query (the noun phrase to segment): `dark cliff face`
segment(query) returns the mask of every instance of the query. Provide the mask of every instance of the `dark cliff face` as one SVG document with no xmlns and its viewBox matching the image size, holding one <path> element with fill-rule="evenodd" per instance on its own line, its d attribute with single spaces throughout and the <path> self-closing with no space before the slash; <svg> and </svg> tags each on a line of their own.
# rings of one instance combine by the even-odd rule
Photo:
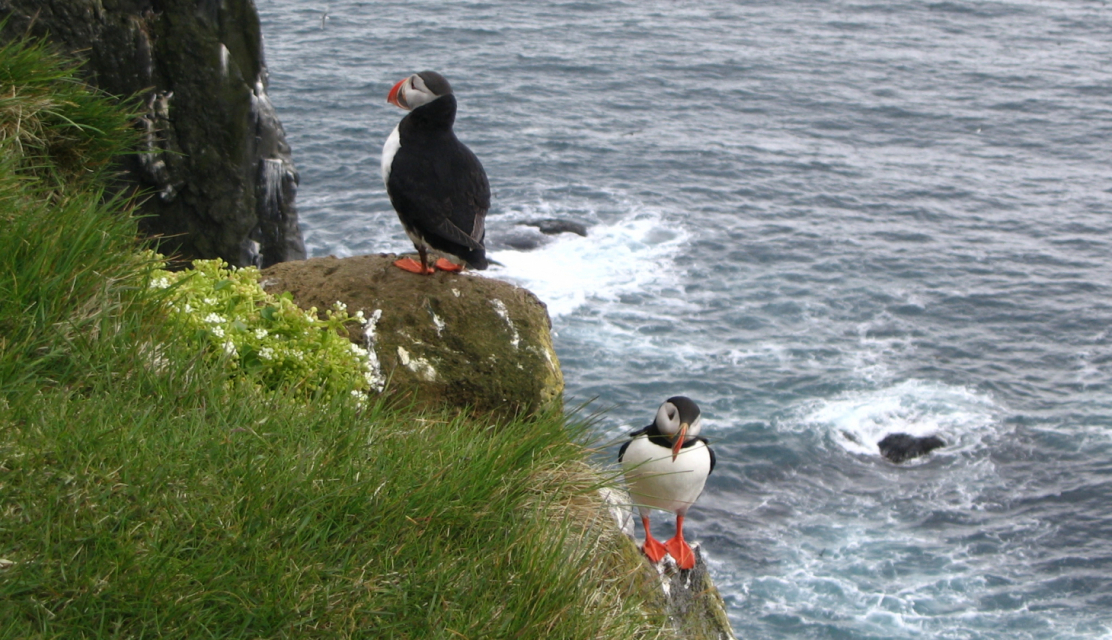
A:
<svg viewBox="0 0 1112 640">
<path fill-rule="evenodd" d="M 267 72 L 263 59 L 259 20 L 253 0 L 0 0 L 0 20 L 7 20 L 1 35 L 6 41 L 26 33 L 46 37 L 62 49 L 86 61 L 82 70 L 92 83 L 113 96 L 143 95 L 143 115 L 137 124 L 146 134 L 139 154 L 124 158 L 125 179 L 152 194 L 141 207 L 143 231 L 160 238 L 162 252 L 189 258 L 222 258 L 235 265 L 267 265 L 306 257 L 294 203 L 298 180 L 285 134 L 266 93 Z"/>
</svg>

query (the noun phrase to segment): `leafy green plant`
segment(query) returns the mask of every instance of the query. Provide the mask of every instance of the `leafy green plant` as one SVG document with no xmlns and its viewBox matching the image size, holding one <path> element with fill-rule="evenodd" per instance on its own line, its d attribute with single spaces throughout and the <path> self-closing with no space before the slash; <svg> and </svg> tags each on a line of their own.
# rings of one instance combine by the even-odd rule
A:
<svg viewBox="0 0 1112 640">
<path fill-rule="evenodd" d="M 315 307 L 304 311 L 296 305 L 288 292 L 274 297 L 260 286 L 258 270 L 254 267 L 234 268 L 219 259 L 194 261 L 192 270 L 176 272 L 157 270 L 151 274 L 150 288 L 164 291 L 171 324 L 206 350 L 210 357 L 223 359 L 232 375 L 245 375 L 269 388 L 293 387 L 309 394 L 351 393 L 361 399 L 366 399 L 365 390 L 376 385 L 377 374 L 366 350 L 348 340 L 344 326 L 352 322 L 367 323 L 361 310 L 354 316 L 348 315 L 345 304 L 338 302 L 321 316 Z"/>
</svg>

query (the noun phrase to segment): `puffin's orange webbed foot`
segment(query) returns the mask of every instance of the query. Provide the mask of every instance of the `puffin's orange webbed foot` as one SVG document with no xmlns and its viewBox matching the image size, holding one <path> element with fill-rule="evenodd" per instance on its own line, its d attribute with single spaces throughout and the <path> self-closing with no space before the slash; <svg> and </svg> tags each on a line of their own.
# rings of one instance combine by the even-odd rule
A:
<svg viewBox="0 0 1112 640">
<path fill-rule="evenodd" d="M 645 554 L 654 564 L 660 562 L 665 556 L 667 551 L 665 545 L 657 540 L 650 537 L 646 539 L 642 547 L 642 550 Z"/>
<path fill-rule="evenodd" d="M 444 258 L 439 258 L 435 264 L 435 268 L 443 271 L 452 272 L 461 272 L 465 268 L 461 265 L 456 264 Z"/>
<path fill-rule="evenodd" d="M 646 515 L 642 515 L 642 522 L 645 532 L 645 541 L 641 548 L 648 558 L 655 564 L 660 562 L 666 554 L 666 549 L 664 545 L 653 537 L 651 533 L 651 526 L 650 521 Z"/>
<path fill-rule="evenodd" d="M 696 561 L 693 551 L 687 543 L 681 538 L 673 538 L 663 545 L 676 562 L 678 568 L 682 570 L 689 570 L 695 567 Z"/>
<path fill-rule="evenodd" d="M 425 268 L 417 261 L 407 257 L 396 260 L 393 265 L 403 270 L 421 275 L 427 275 L 435 273 L 435 268 L 431 267 Z"/>
<path fill-rule="evenodd" d="M 696 562 L 694 554 L 692 550 L 684 538 L 683 533 L 684 516 L 677 514 L 676 523 L 676 535 L 663 545 L 676 562 L 677 566 L 682 570 L 689 570 L 695 567 Z"/>
</svg>

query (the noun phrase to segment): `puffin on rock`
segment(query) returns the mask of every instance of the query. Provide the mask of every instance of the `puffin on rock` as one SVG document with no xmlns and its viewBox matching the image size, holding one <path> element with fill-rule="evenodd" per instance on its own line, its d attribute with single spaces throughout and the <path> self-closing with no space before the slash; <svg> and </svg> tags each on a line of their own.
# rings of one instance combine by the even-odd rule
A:
<svg viewBox="0 0 1112 640">
<path fill-rule="evenodd" d="M 388 94 L 387 101 L 409 112 L 397 125 L 384 144 L 381 162 L 382 175 L 391 202 L 420 256 L 420 265 L 410 257 L 394 262 L 397 267 L 420 274 L 431 274 L 438 268 L 447 271 L 460 271 L 463 267 L 444 258 L 437 259 L 434 267 L 428 264 L 428 250 L 454 256 L 473 269 L 485 269 L 488 265 L 483 242 L 485 235 L 485 217 L 490 205 L 490 189 L 485 171 L 476 156 L 453 133 L 457 104 L 448 81 L 437 72 L 422 71 L 396 83 Z"/>
<path fill-rule="evenodd" d="M 716 462 L 715 454 L 699 434 L 701 430 L 701 413 L 697 404 L 686 396 L 674 396 L 659 406 L 654 423 L 630 434 L 630 440 L 621 447 L 619 456 L 630 490 L 632 502 L 637 505 L 645 531 L 645 540 L 642 549 L 652 562 L 660 562 L 666 553 L 671 555 L 680 569 L 692 569 L 695 565 L 695 556 L 683 537 L 683 521 L 688 510 L 702 492 L 704 485 Z M 676 535 L 664 544 L 652 538 L 649 518 L 650 508 L 674 512 L 676 516 Z"/>
</svg>

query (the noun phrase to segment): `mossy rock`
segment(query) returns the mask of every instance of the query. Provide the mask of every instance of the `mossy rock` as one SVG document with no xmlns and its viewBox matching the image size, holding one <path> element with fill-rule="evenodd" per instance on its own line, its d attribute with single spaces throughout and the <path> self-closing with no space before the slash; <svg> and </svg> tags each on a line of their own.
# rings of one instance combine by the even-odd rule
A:
<svg viewBox="0 0 1112 640">
<path fill-rule="evenodd" d="M 704 556 L 699 545 L 692 545 L 696 558 L 695 568 L 686 571 L 680 570 L 668 555 L 659 563 L 653 564 L 640 549 L 633 536 L 633 515 L 629 495 L 624 489 L 608 488 L 601 492 L 616 528 L 623 533 L 619 550 L 624 564 L 632 568 L 630 580 L 631 589 L 641 597 L 646 615 L 651 619 L 660 620 L 663 627 L 685 640 L 736 640 L 726 612 L 725 603 L 713 582 Z"/>
<path fill-rule="evenodd" d="M 713 582 L 700 546 L 693 546 L 696 558 L 696 566 L 688 571 L 680 571 L 668 557 L 662 563 L 662 572 L 659 578 L 667 587 L 663 592 L 666 601 L 665 610 L 669 619 L 680 637 L 692 640 L 736 640 L 726 613 L 725 603 Z M 658 570 L 645 558 L 644 562 L 654 573 Z"/>
<path fill-rule="evenodd" d="M 736 640 L 727 616 L 725 603 L 712 580 L 704 557 L 699 546 L 692 546 L 696 556 L 696 566 L 688 571 L 679 570 L 669 556 L 656 566 L 645 557 L 633 540 L 627 538 L 628 543 L 622 553 L 632 558 L 636 556 L 639 567 L 634 579 L 635 589 L 643 595 L 647 615 L 662 616 L 676 636 L 688 640 Z"/>
<path fill-rule="evenodd" d="M 395 255 L 380 254 L 342 258 L 329 257 L 277 264 L 263 271 L 261 282 L 270 293 L 291 292 L 296 303 L 303 308 L 330 309 L 337 301 L 345 303 L 351 315 L 360 310 L 370 319 L 368 332 L 356 325 L 351 328 L 351 340 L 374 351 L 388 383 L 387 392 L 410 395 L 417 405 L 431 407 L 452 406 L 484 413 L 527 415 L 562 405 L 563 377 L 551 342 L 550 321 L 545 305 L 530 292 L 505 282 L 480 276 L 440 272 L 424 277 L 392 267 Z"/>
</svg>

